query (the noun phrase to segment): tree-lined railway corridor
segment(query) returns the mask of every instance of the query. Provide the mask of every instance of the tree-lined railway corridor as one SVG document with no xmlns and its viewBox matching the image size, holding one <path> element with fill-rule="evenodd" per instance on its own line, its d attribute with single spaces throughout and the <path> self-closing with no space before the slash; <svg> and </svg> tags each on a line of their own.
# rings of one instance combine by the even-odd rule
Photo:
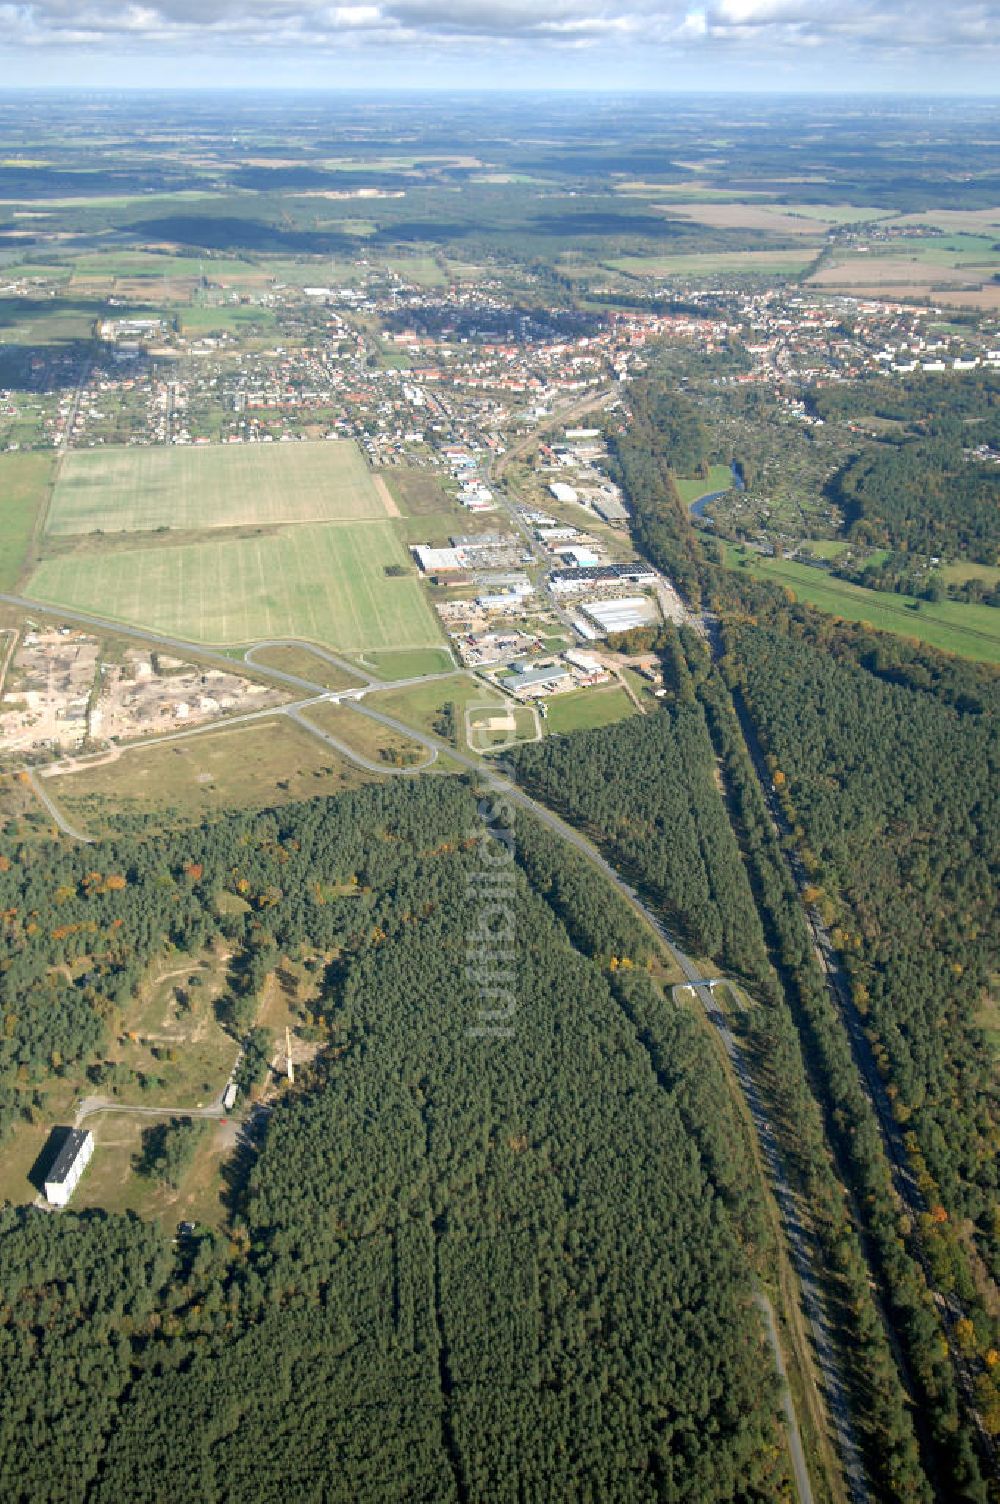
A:
<svg viewBox="0 0 1000 1504">
<path fill-rule="evenodd" d="M 357 712 L 422 745 L 430 755 L 427 766 L 442 752 L 476 777 L 500 798 L 527 811 L 594 865 L 650 926 L 694 992 L 704 1003 L 705 979 L 695 962 L 676 944 L 654 912 L 587 837 L 502 774 L 489 760 L 459 751 L 441 739 L 364 703 L 369 690 L 404 686 L 425 679 L 396 681 L 391 685 L 365 675 L 366 682 L 353 689 L 332 692 L 320 684 L 259 662 L 256 655 L 268 647 L 290 645 L 285 640 L 252 644 L 244 653 L 248 664 L 256 674 L 299 691 L 311 692 L 311 698 L 252 715 L 254 720 L 282 713 L 356 762 L 389 774 L 413 774 L 423 768 L 396 769 L 371 762 L 309 722 L 301 712 L 310 705 L 346 699 Z M 751 1115 L 784 1224 L 785 1235 L 802 1288 L 803 1302 L 815 1343 L 815 1355 L 832 1420 L 847 1486 L 854 1504 L 863 1504 L 870 1496 L 850 1418 L 843 1378 L 829 1337 L 809 1265 L 806 1243 L 791 1188 L 787 1181 L 751 1077 L 735 1041 L 718 1010 L 708 1008 L 708 1015 L 718 1032 Z M 59 612 L 59 617 L 91 628 L 98 627 L 187 656 L 224 662 L 231 667 L 231 658 L 196 645 L 108 622 L 80 613 Z M 792 1462 L 800 1504 L 811 1504 L 812 1493 L 791 1397 L 787 1392 L 784 1407 Z M 765 1319 L 765 1326 L 779 1372 L 783 1365 L 774 1326 Z M 18 597 L 0 596 L 1 601 L 38 611 L 39 603 Z M 339 668 L 358 674 L 354 666 L 324 651 L 319 656 Z M 65 824 L 66 833 L 86 840 Z M 57 807 L 46 798 L 51 814 Z"/>
</svg>

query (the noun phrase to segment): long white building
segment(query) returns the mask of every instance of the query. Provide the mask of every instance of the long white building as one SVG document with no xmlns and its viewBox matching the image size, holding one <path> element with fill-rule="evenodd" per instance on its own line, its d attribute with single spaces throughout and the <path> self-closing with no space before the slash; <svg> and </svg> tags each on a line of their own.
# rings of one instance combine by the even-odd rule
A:
<svg viewBox="0 0 1000 1504">
<path fill-rule="evenodd" d="M 45 1196 L 51 1205 L 62 1206 L 67 1204 L 94 1150 L 94 1135 L 88 1130 L 71 1129 L 44 1183 Z"/>
</svg>

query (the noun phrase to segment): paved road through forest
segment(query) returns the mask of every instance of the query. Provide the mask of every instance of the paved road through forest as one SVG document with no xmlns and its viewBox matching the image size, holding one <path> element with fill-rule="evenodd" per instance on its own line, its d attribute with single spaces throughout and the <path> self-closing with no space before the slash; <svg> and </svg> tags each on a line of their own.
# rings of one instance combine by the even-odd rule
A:
<svg viewBox="0 0 1000 1504">
<path fill-rule="evenodd" d="M 440 739 L 374 708 L 349 692 L 355 710 L 423 745 L 436 758 L 440 752 L 476 775 L 479 781 L 509 805 L 525 809 L 599 871 L 651 927 L 697 996 L 708 990 L 700 970 L 668 934 L 659 918 L 587 837 L 511 781 L 491 761 L 464 753 Z M 752 1082 L 734 1039 L 718 1009 L 708 1009 L 709 1016 L 719 1032 L 751 1111 L 771 1177 L 793 1259 L 802 1281 L 807 1314 L 812 1322 L 809 1293 L 812 1288 L 805 1242 L 797 1216 L 794 1197 L 781 1166 Z M 871 1496 L 850 1421 L 839 1365 L 820 1324 L 813 1323 L 817 1360 L 841 1449 L 841 1459 L 855 1504 L 865 1504 Z M 224 662 L 231 672 L 235 663 L 230 656 L 183 640 L 141 630 L 79 612 L 64 611 L 20 596 L 0 594 L 0 602 L 55 616 L 64 621 L 167 647 L 177 654 Z M 793 1406 L 789 1403 L 784 1411 L 789 1425 L 789 1448 L 800 1504 L 811 1504 L 812 1495 Z M 334 699 L 339 692 L 252 660 L 254 649 L 288 643 L 256 644 L 248 649 L 248 662 L 258 675 L 314 693 L 317 700 Z M 373 767 L 367 759 L 302 718 L 295 706 L 291 717 L 307 730 L 363 766 Z M 784 1367 L 774 1325 L 764 1322 L 779 1371 Z M 189 1115 L 221 1116 L 221 1105 L 185 1112 Z M 380 773 L 414 773 L 423 769 L 397 769 L 377 764 Z M 353 666 L 329 654 L 319 655 L 353 673 Z M 89 1100 L 88 1110 L 105 1110 L 112 1105 Z M 61 828 L 77 839 L 86 839 L 61 821 Z M 38 790 L 53 817 L 56 807 Z M 147 1108 L 150 1115 L 165 1111 Z"/>
</svg>

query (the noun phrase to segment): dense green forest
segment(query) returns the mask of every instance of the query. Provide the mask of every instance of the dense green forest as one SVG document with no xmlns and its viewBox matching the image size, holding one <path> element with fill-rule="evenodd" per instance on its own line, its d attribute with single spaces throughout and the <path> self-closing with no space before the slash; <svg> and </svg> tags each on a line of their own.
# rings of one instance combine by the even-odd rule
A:
<svg viewBox="0 0 1000 1504">
<path fill-rule="evenodd" d="M 517 753 L 516 771 L 529 787 L 595 834 L 688 943 L 722 958 L 748 982 L 759 1005 L 748 1016 L 748 1043 L 779 1120 L 790 1172 L 810 1204 L 818 1262 L 834 1274 L 828 1296 L 842 1303 L 841 1318 L 853 1333 L 845 1356 L 870 1466 L 884 1497 L 905 1500 L 924 1497 L 926 1487 L 904 1392 L 871 1290 L 869 1271 L 832 1165 L 823 1122 L 810 1084 L 799 1034 L 803 1006 L 828 1007 L 822 980 L 808 974 L 809 945 L 804 918 L 779 850 L 769 844 L 770 826 L 732 714 L 727 690 L 697 640 L 668 632 L 658 644 L 671 694 L 671 708 L 604 730 L 548 740 Z M 887 1175 L 870 1118 L 865 1117 L 847 1042 L 836 1036 L 843 1053 L 828 1056 L 846 1090 L 837 1114 L 851 1153 L 859 1156 L 860 1187 L 869 1203 L 880 1196 L 888 1209 L 888 1241 L 895 1259 L 891 1274 L 900 1320 L 924 1311 L 924 1285 L 898 1246 Z M 933 1325 L 913 1331 L 912 1344 L 921 1386 L 937 1417 L 931 1468 L 946 1472 L 955 1498 L 978 1499 L 976 1466 L 957 1416 L 957 1398 Z M 716 786 L 718 753 L 732 797 L 731 819 Z M 858 1119 L 848 1128 L 844 1113 L 856 1109 Z"/>
<path fill-rule="evenodd" d="M 849 622 L 793 600 L 788 592 L 774 582 L 719 568 L 708 570 L 708 590 L 713 606 L 723 615 L 765 626 L 812 645 L 817 650 L 858 664 L 881 682 L 905 686 L 964 712 L 1000 714 L 1000 673 L 994 665 L 947 655 L 914 639 L 878 631 L 865 622 Z"/>
<path fill-rule="evenodd" d="M 690 527 L 687 512 L 678 494 L 674 478 L 676 474 L 707 474 L 709 451 L 708 436 L 695 406 L 664 380 L 652 377 L 638 380 L 629 391 L 630 424 L 622 431 L 609 431 L 608 438 L 614 474 L 629 501 L 633 515 L 632 529 L 636 544 L 652 562 L 669 574 L 689 597 L 697 601 L 700 589 L 699 576 L 700 546 Z"/>
<path fill-rule="evenodd" d="M 1000 1269 L 1000 1228 L 995 1223 L 998 1183 L 994 1058 L 977 1019 L 996 964 L 997 880 L 1000 861 L 1000 746 L 994 717 L 967 713 L 900 685 L 884 685 L 859 665 L 833 658 L 773 630 L 734 626 L 727 640 L 740 668 L 748 705 L 780 772 L 786 808 L 803 835 L 816 884 L 835 900 L 838 947 L 852 975 L 855 1003 L 871 1023 L 890 1071 L 897 1118 L 911 1125 L 947 1206 L 974 1222 L 995 1270 Z"/>
<path fill-rule="evenodd" d="M 842 507 L 853 539 L 908 554 L 965 559 L 994 565 L 1000 555 L 1000 476 L 994 461 L 978 456 L 976 450 L 1000 446 L 1000 376 L 990 370 L 960 375 L 822 387 L 809 394 L 811 409 L 823 418 L 862 423 L 871 415 L 886 425 L 885 436 L 846 465 L 831 482 L 831 497 Z M 879 584 L 877 574 L 868 583 Z"/>
<path fill-rule="evenodd" d="M 755 1180 L 727 1089 L 697 1024 L 671 1006 L 644 967 L 651 941 L 630 911 L 589 866 L 532 823 L 453 780 L 421 780 L 255 815 L 241 813 L 180 835 L 136 831 L 87 850 L 50 842 L 11 847 L 3 899 L 18 920 L 60 899 L 65 924 L 95 923 L 56 938 L 49 927 L 16 922 L 5 980 L 8 1006 L 22 1006 L 68 940 L 100 950 L 90 987 L 66 994 L 66 1014 L 101 1018 L 103 989 L 125 987 L 130 973 L 105 948 L 118 918 L 136 926 L 130 967 L 169 933 L 181 949 L 223 925 L 238 954 L 234 999 L 282 953 L 319 958 L 325 970 L 314 1021 L 325 1051 L 273 1108 L 257 1163 L 236 1198 L 230 1238 L 205 1233 L 174 1248 L 134 1218 L 6 1210 L 1 1221 L 0 1361 L 16 1402 L 4 1407 L 0 1491 L 10 1501 L 287 1499 L 780 1499 L 787 1486 L 771 1365 L 753 1298 L 749 1255 L 762 1234 Z M 498 1038 L 480 1030 L 494 955 L 515 984 L 511 1030 Z M 219 918 L 216 894 L 238 893 L 249 909 Z M 67 1035 L 80 1062 L 92 1051 L 90 1028 Z"/>
<path fill-rule="evenodd" d="M 783 1129 L 783 1144 L 814 1213 L 817 1242 L 842 1284 L 865 1344 L 853 1370 L 881 1376 L 865 1398 L 873 1468 L 888 1496 L 915 1497 L 922 1486 L 899 1378 L 920 1399 L 922 1464 L 958 1498 L 984 1498 L 973 1429 L 961 1412 L 959 1392 L 922 1261 L 929 1256 L 935 1287 L 956 1292 L 972 1318 L 960 1338 L 974 1360 L 980 1416 L 993 1428 L 999 1411 L 988 1359 L 997 1335 L 966 1247 L 956 1235 L 962 1216 L 971 1216 L 986 1258 L 995 1255 L 996 1139 L 990 1103 L 990 1062 L 974 1017 L 982 1001 L 995 871 L 968 857 L 970 816 L 996 839 L 996 812 L 979 798 L 996 769 L 982 759 L 1000 680 L 986 665 L 953 662 L 929 649 L 800 607 L 774 585 L 741 579 L 694 554 L 669 476 L 648 476 L 640 496 L 635 537 L 669 573 L 681 559 L 697 572 L 699 590 L 724 618 L 725 680 L 693 634 L 665 631 L 617 644 L 659 652 L 672 708 L 605 733 L 549 741 L 518 754 L 518 776 L 605 842 L 690 945 L 708 949 L 746 979 L 765 1006 L 754 1013 L 746 1041 Z M 909 1047 L 923 1073 L 921 1106 L 961 1187 L 948 1222 L 931 1162 L 923 1157 L 910 1105 L 890 1086 L 930 1210 L 917 1245 L 906 1236 L 875 1114 L 862 1089 L 849 1038 L 816 959 L 806 915 L 763 799 L 731 696 L 748 681 L 742 639 L 762 640 L 761 623 L 772 629 L 753 666 L 793 736 L 801 686 L 782 677 L 778 651 L 791 642 L 828 672 L 832 655 L 852 664 L 877 694 L 917 706 L 902 755 L 916 761 L 918 783 L 928 784 L 950 724 L 967 725 L 971 741 L 954 755 L 950 789 L 936 809 L 918 801 L 913 813 L 917 846 L 933 821 L 940 878 L 913 913 L 931 916 L 930 934 L 963 924 L 964 906 L 977 902 L 960 942 L 978 941 L 978 962 L 964 982 L 963 1027 L 942 1052 L 941 1037 L 954 1006 L 952 955 L 925 968 L 908 1020 L 911 1030 L 933 1029 Z M 872 759 L 900 757 L 889 728 L 820 692 L 816 738 L 835 717 L 838 735 L 822 766 L 826 819 L 837 830 L 841 771 L 850 783 L 854 810 L 870 808 L 869 847 L 856 852 L 891 893 L 890 869 L 903 838 L 895 820 L 909 799 L 907 768 L 893 769 L 898 787 L 886 806 L 868 796 Z M 692 861 L 690 829 L 708 821 L 705 787 L 721 773 L 730 829 L 713 832 Z M 898 1338 L 894 1363 L 874 1311 L 861 1319 L 871 1271 Z M 909 985 L 906 960 L 899 956 L 897 969 L 877 985 L 890 1012 L 892 991 Z M 853 1216 L 846 1219 L 836 1174 L 831 1176 L 827 1142 L 854 1197 Z M 872 920 L 864 915 L 849 962 L 861 970 Z M 658 402 L 639 404 L 641 429 L 658 425 Z M 689 734 L 679 757 L 675 728 L 686 720 Z M 691 915 L 677 900 L 701 887 Z M 790 806 L 796 838 L 816 861 Z M 900 950 L 895 935 L 885 934 L 881 950 Z M 960 1118 L 960 1129 L 945 1147 L 939 1141 Z M 816 899 L 831 901 L 817 873 Z M 792 780 L 775 762 L 786 794 Z M 880 1068 L 892 1071 L 883 1043 Z"/>
<path fill-rule="evenodd" d="M 930 438 L 891 445 L 883 444 L 857 458 L 837 476 L 834 488 L 836 502 L 843 507 L 851 536 L 859 541 L 939 558 L 961 558 L 989 564 L 996 564 L 1000 551 L 1000 474 L 994 461 L 977 461 L 967 456 L 960 440 Z"/>
<path fill-rule="evenodd" d="M 620 862 L 652 894 L 678 937 L 701 954 L 717 956 L 739 973 L 753 977 L 765 963 L 763 936 L 732 832 L 716 787 L 714 755 L 701 708 L 695 703 L 679 703 L 642 718 L 631 719 L 611 728 L 554 738 L 519 749 L 512 759 L 519 778 L 542 799 L 599 834 Z"/>
<path fill-rule="evenodd" d="M 784 1128 L 784 1149 L 808 1196 L 829 1268 L 840 1272 L 856 1341 L 850 1352 L 872 1389 L 862 1402 L 885 1489 L 906 1498 L 917 1492 L 919 1476 L 908 1435 L 905 1397 L 884 1344 L 878 1341 L 876 1311 L 865 1309 L 871 1267 L 880 1279 L 883 1307 L 891 1316 L 899 1340 L 895 1350 L 908 1390 L 919 1397 L 923 1447 L 931 1476 L 948 1480 L 949 1496 L 977 1501 L 986 1497 L 975 1453 L 975 1432 L 960 1410 L 957 1382 L 936 1320 L 923 1262 L 929 1248 L 937 1281 L 947 1289 L 959 1288 L 975 1318 L 962 1335 L 967 1347 L 987 1357 L 997 1336 L 986 1307 L 969 1288 L 968 1269 L 949 1228 L 934 1217 L 923 1218 L 922 1247 L 914 1248 L 892 1184 L 889 1165 L 870 1099 L 865 1094 L 846 1028 L 820 968 L 803 905 L 764 798 L 729 686 L 739 695 L 740 669 L 735 654 L 722 658 L 722 671 L 711 663 L 703 643 L 687 630 L 663 650 L 675 683 L 693 690 L 705 709 L 727 792 L 727 804 L 764 928 L 774 975 L 760 974 L 754 990 L 765 1006 L 752 1014 L 747 1036 L 762 1083 Z M 841 1180 L 832 1174 L 815 1105 L 820 1104 L 844 1183 L 853 1188 L 853 1221 L 865 1241 L 867 1265 L 845 1210 Z M 996 1403 L 987 1362 L 981 1365 L 981 1414 L 993 1415 Z"/>
<path fill-rule="evenodd" d="M 911 433 L 947 437 L 967 436 L 971 443 L 995 443 L 1000 437 L 1000 374 L 986 368 L 971 372 L 871 378 L 859 383 L 820 384 L 811 388 L 806 397 L 812 411 L 825 419 L 859 420 L 869 416 L 905 426 Z"/>
</svg>

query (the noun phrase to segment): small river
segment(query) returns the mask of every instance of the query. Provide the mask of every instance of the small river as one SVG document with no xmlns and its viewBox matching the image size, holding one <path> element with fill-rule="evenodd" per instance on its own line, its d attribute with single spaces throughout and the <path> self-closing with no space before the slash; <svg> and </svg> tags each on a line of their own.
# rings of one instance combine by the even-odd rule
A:
<svg viewBox="0 0 1000 1504">
<path fill-rule="evenodd" d="M 689 513 L 692 517 L 703 518 L 708 505 L 726 493 L 725 489 L 700 496 L 690 504 Z M 733 460 L 731 464 L 732 484 L 728 489 L 745 490 L 745 483 L 742 468 L 737 460 Z"/>
</svg>

